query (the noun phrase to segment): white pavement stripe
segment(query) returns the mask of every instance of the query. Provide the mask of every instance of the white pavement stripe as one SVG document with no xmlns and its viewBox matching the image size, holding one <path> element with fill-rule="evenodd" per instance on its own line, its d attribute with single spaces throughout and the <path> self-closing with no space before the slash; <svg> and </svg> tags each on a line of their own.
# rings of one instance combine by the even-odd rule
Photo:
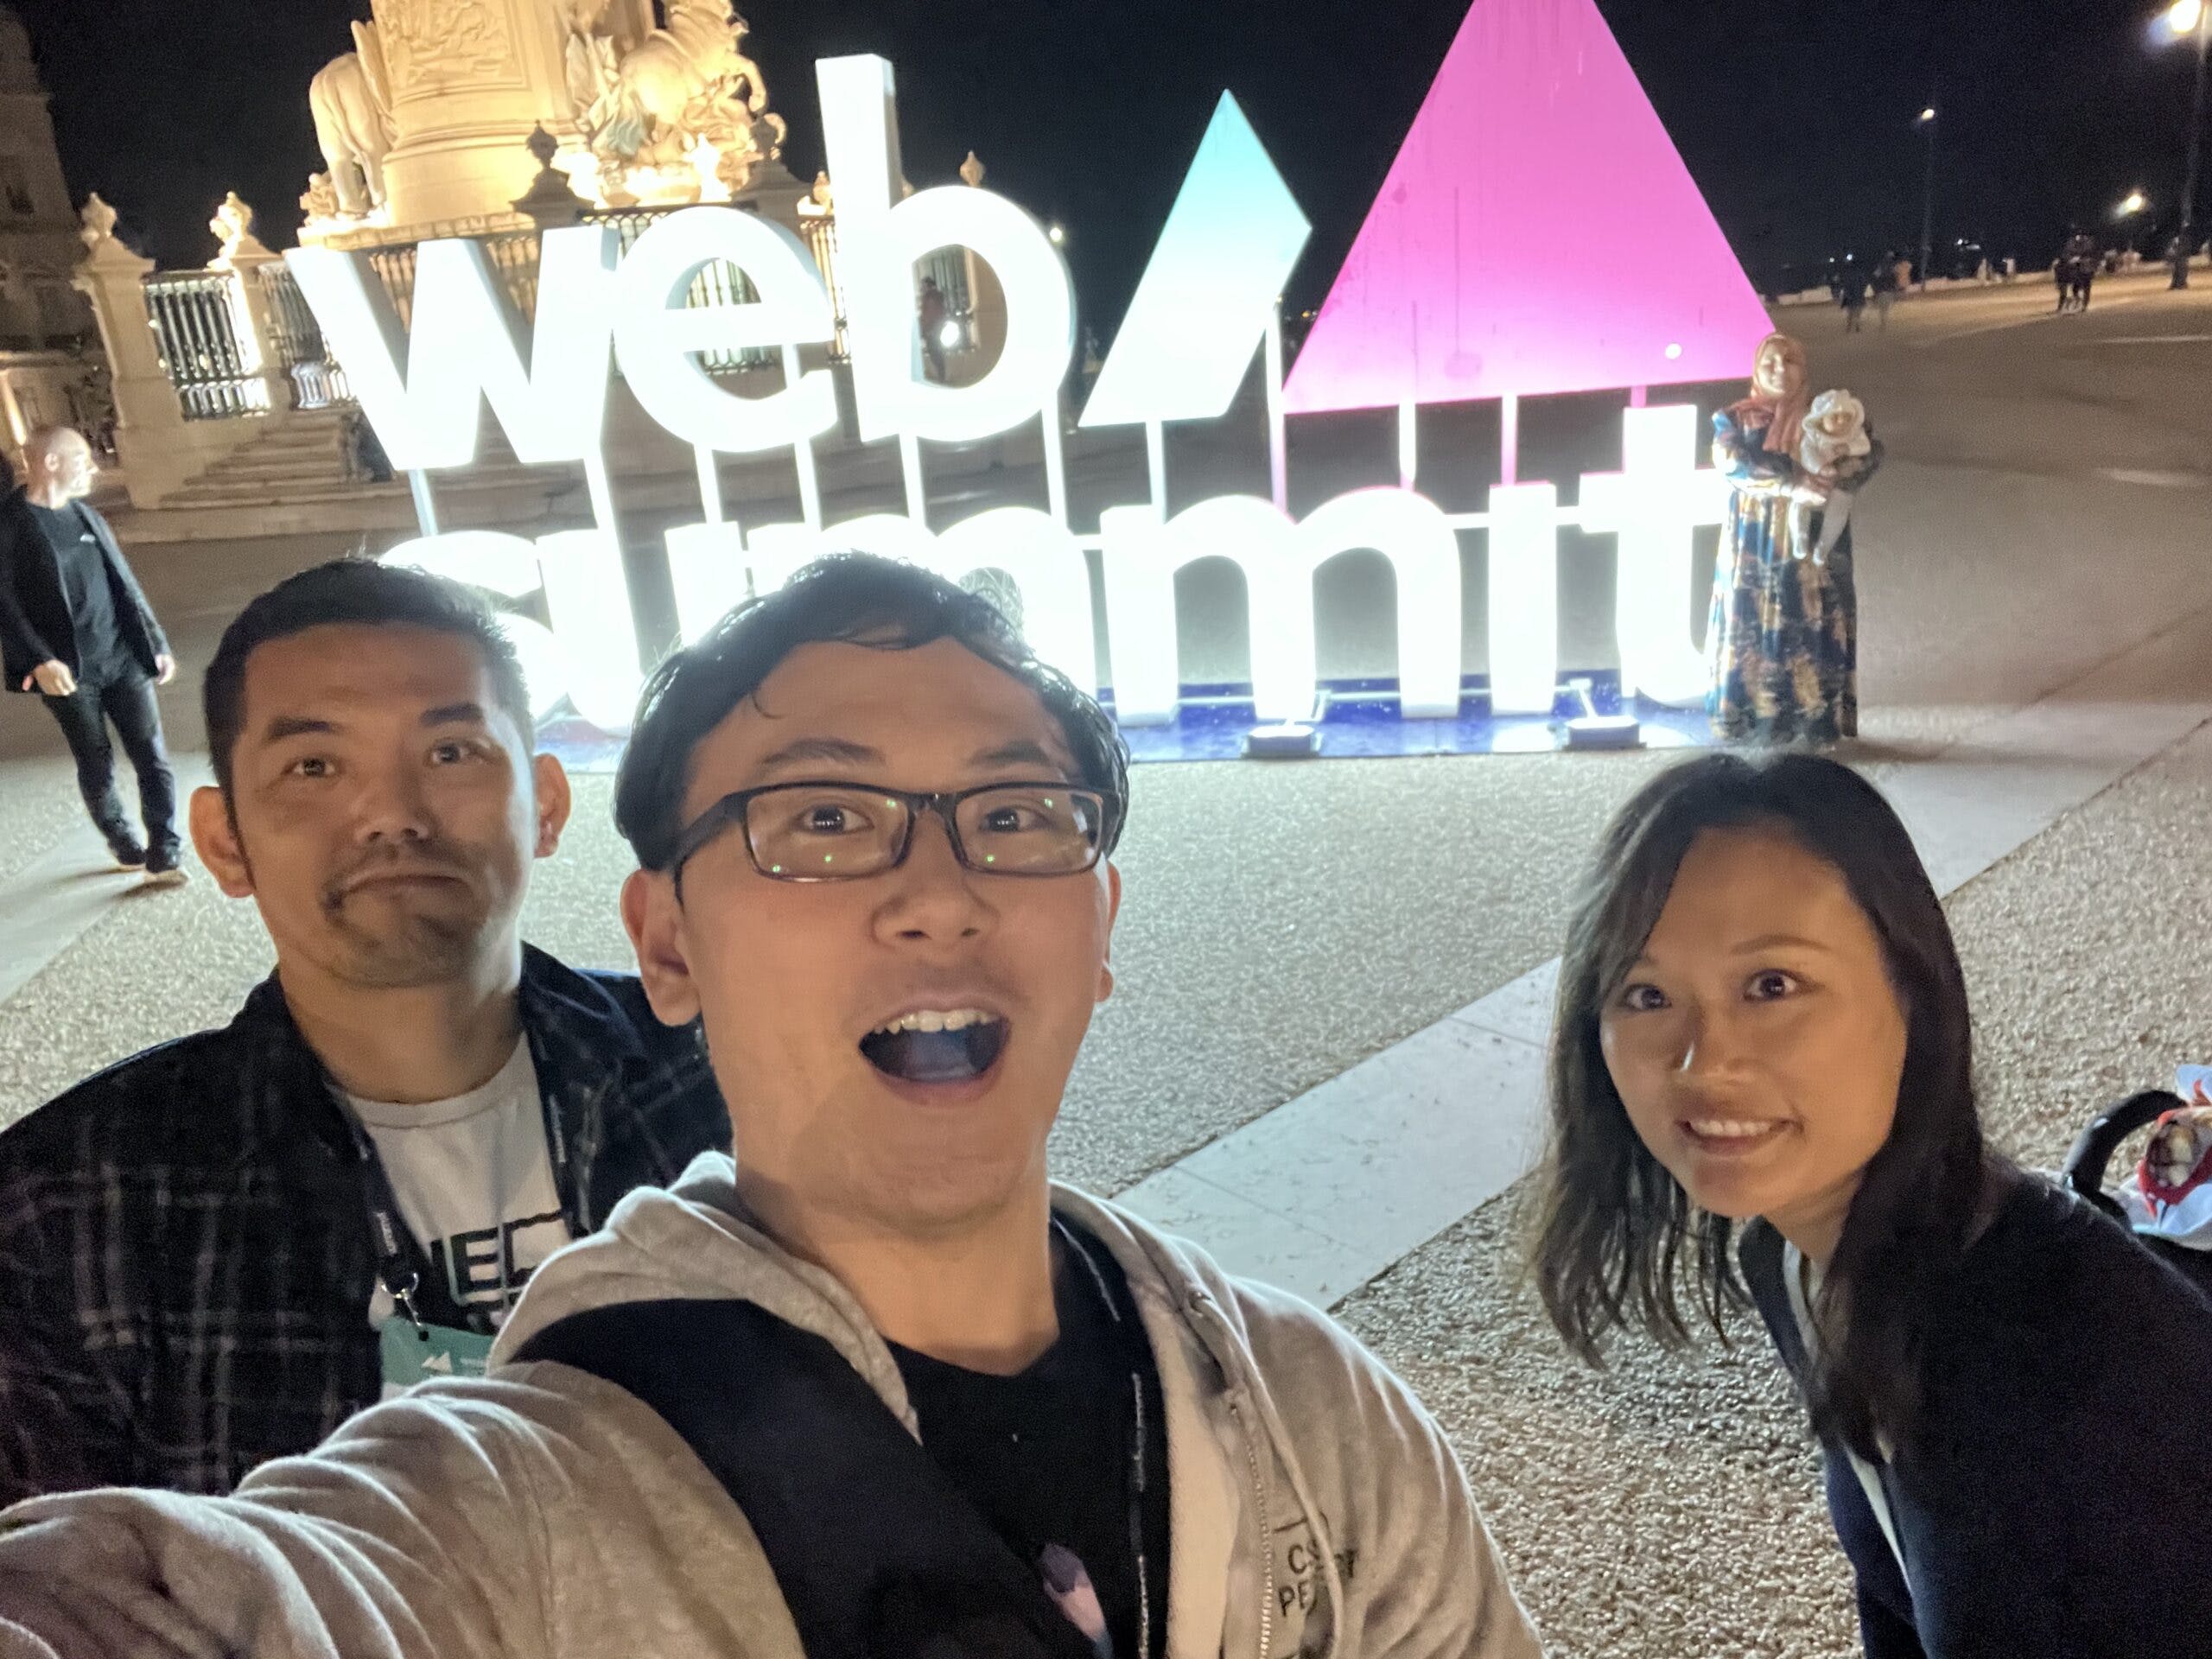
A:
<svg viewBox="0 0 2212 1659">
<path fill-rule="evenodd" d="M 139 891 L 144 879 L 137 874 L 117 870 L 98 830 L 87 820 L 74 825 L 60 842 L 0 886 L 0 1004 L 3 1004 L 118 905 Z M 213 780 L 202 757 L 171 758 L 177 780 L 180 821 L 193 788 Z M 124 766 L 118 781 L 128 801 L 134 787 Z"/>
<path fill-rule="evenodd" d="M 1557 958 L 1128 1189 L 1121 1200 L 1157 1224 L 1198 1242 L 1234 1273 L 1273 1284 L 1325 1307 L 1341 1300 L 1501 1193 L 1532 1168 L 1541 1149 L 1544 1069 Z M 1987 722 L 1930 760 L 1867 766 L 1911 830 L 1939 892 L 1948 897 L 2077 807 L 2212 719 L 2212 655 L 2192 648 L 2212 620 L 2210 610 L 2181 621 L 2037 703 Z"/>
<path fill-rule="evenodd" d="M 2183 334 L 2111 337 L 2094 340 L 2092 344 L 2107 346 L 2151 345 L 2165 345 L 2212 342 L 2212 334 L 2198 333 Z"/>
<path fill-rule="evenodd" d="M 2053 306 L 2006 320 L 1930 335 L 1931 343 L 1944 343 L 2032 325 L 2063 322 L 2087 315 L 2102 315 L 2113 309 L 2141 303 L 2158 296 L 2160 292 L 2120 296 L 2098 302 L 2091 313 L 2058 313 Z M 2094 335 L 2088 343 L 2098 343 Z"/>
</svg>

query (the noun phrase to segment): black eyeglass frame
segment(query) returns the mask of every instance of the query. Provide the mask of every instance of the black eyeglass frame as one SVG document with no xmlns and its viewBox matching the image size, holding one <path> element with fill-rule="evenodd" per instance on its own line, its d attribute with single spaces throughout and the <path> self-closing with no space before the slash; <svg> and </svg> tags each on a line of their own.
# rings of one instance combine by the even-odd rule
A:
<svg viewBox="0 0 2212 1659">
<path fill-rule="evenodd" d="M 1103 791 L 1062 779 L 1019 779 L 999 781 L 956 791 L 905 791 L 848 779 L 820 779 L 782 782 L 728 793 L 709 806 L 679 835 L 667 868 L 679 887 L 684 866 L 733 825 L 740 830 L 749 861 L 756 871 L 772 880 L 803 884 L 824 884 L 861 880 L 899 869 L 910 855 L 917 827 L 926 812 L 935 814 L 942 823 L 958 863 L 971 873 L 1026 879 L 1057 879 L 1095 871 L 1115 842 L 1124 804 Z M 753 800 L 769 794 L 804 789 L 844 790 L 900 804 L 907 811 L 905 832 L 891 862 L 859 874 L 780 874 L 762 868 L 746 820 Z M 1009 869 L 974 862 L 964 848 L 956 818 L 960 804 L 979 796 L 1022 789 L 1047 789 L 1096 804 L 1098 827 L 1089 861 L 1075 869 L 1046 871 Z"/>
</svg>

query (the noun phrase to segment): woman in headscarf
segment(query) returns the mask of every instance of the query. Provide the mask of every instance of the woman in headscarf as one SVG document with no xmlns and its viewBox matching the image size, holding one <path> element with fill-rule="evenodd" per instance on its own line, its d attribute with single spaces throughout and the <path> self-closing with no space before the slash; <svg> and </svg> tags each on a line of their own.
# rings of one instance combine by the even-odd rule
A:
<svg viewBox="0 0 2212 1659">
<path fill-rule="evenodd" d="M 1787 334 L 1775 334 L 1758 348 L 1750 396 L 1715 415 L 1714 465 L 1732 481 L 1733 492 L 1721 542 L 1707 645 L 1713 680 L 1708 706 L 1716 734 L 1726 741 L 1825 746 L 1857 735 L 1856 603 L 1851 528 L 1817 558 L 1823 514 L 1792 512 L 1801 500 L 1823 510 L 1833 492 L 1859 489 L 1881 461 L 1881 446 L 1817 474 L 1806 472 L 1799 459 L 1811 398 L 1804 348 Z"/>
</svg>

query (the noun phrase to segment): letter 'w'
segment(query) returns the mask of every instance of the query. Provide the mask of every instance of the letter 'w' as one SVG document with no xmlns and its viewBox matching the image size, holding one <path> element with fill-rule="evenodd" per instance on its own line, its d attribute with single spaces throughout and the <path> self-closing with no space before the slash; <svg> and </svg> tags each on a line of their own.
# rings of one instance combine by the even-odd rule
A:
<svg viewBox="0 0 2212 1659">
<path fill-rule="evenodd" d="M 536 317 L 525 359 L 525 324 L 480 242 L 455 239 L 424 242 L 416 253 L 410 331 L 403 329 L 386 285 L 364 253 L 306 247 L 286 255 L 289 266 L 393 467 L 402 470 L 467 467 L 475 457 L 481 404 L 488 401 L 518 460 L 531 465 L 579 461 L 599 453 L 605 421 L 619 238 L 613 226 L 587 226 L 551 231 L 543 236 Z"/>
</svg>

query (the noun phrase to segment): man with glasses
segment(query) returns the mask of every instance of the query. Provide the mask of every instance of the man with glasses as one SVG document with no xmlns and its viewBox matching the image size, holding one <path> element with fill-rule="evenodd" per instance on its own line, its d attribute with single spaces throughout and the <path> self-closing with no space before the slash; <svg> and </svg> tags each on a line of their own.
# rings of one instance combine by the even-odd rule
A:
<svg viewBox="0 0 2212 1659">
<path fill-rule="evenodd" d="M 701 1022 L 732 1114 L 734 1155 L 702 1154 L 672 1191 L 633 1192 L 600 1233 L 543 1265 L 499 1338 L 487 1379 L 429 1384 L 357 1419 L 313 1456 L 268 1465 L 219 1505 L 98 1494 L 23 1505 L 0 1517 L 0 1651 L 13 1630 L 35 1656 L 128 1637 L 134 1654 L 557 1655 L 1052 1656 L 1532 1656 L 1538 1649 L 1447 1443 L 1401 1383 L 1324 1315 L 1243 1281 L 1116 1207 L 1048 1183 L 1046 1140 L 1095 1006 L 1106 996 L 1121 878 L 1109 861 L 1128 804 L 1123 747 L 1096 702 L 1032 657 L 988 603 L 915 568 L 854 557 L 812 566 L 664 666 L 647 688 L 618 788 L 618 823 L 639 857 L 621 901 L 648 995 L 662 1020 Z"/>
<path fill-rule="evenodd" d="M 155 687 L 168 683 L 176 671 L 168 644 L 106 520 L 85 500 L 97 471 L 87 440 L 72 429 L 41 428 L 24 442 L 25 484 L 0 503 L 0 676 L 10 692 L 39 694 L 72 748 L 83 799 L 119 869 L 145 871 L 148 886 L 175 886 L 186 881 L 175 818 L 175 785 L 164 746 Z M 114 784 L 111 724 L 136 771 L 145 842 L 131 827 Z"/>
</svg>

